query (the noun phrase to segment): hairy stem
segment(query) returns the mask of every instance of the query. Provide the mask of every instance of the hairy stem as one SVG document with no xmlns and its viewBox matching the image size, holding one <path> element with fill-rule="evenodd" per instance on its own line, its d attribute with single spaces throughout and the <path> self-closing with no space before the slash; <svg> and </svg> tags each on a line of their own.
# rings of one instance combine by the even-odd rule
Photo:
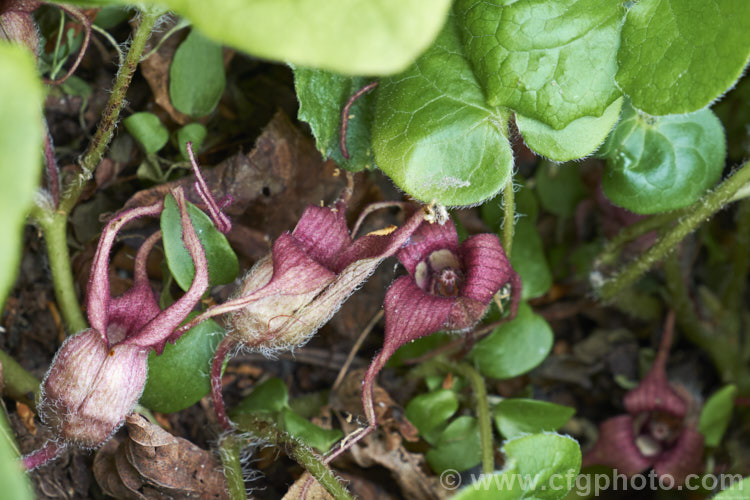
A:
<svg viewBox="0 0 750 500">
<path fill-rule="evenodd" d="M 56 298 L 68 330 L 74 332 L 87 328 L 87 323 L 81 311 L 74 285 L 71 263 L 66 237 L 68 217 L 88 180 L 92 177 L 114 133 L 114 129 L 125 101 L 125 96 L 148 38 L 155 23 L 163 11 L 155 9 L 145 9 L 142 15 L 123 65 L 119 68 L 110 98 L 88 149 L 80 161 L 81 171 L 64 189 L 57 209 L 37 207 L 33 210 L 32 215 L 42 229 L 49 258 Z"/>
<path fill-rule="evenodd" d="M 245 500 L 247 497 L 240 459 L 240 455 L 241 449 L 239 437 L 230 434 L 222 438 L 219 452 L 222 463 L 224 469 L 224 473 L 227 483 L 229 494 L 231 500 Z"/>
<path fill-rule="evenodd" d="M 123 65 L 119 68 L 109 100 L 88 149 L 80 161 L 81 171 L 68 187 L 64 194 L 60 204 L 60 210 L 66 213 L 70 212 L 77 201 L 87 181 L 93 176 L 93 172 L 99 164 L 114 134 L 114 129 L 125 101 L 125 96 L 154 25 L 162 12 L 155 10 L 147 9 L 142 12 L 140 22 L 133 36 L 131 45 Z"/>
<path fill-rule="evenodd" d="M 43 233 L 49 261 L 57 303 L 69 332 L 74 333 L 86 329 L 88 325 L 77 297 L 71 265 L 71 260 L 67 243 L 67 214 L 58 212 L 45 217 L 38 217 L 36 221 L 40 224 Z"/>
<path fill-rule="evenodd" d="M 0 386 L 0 394 L 21 402 L 35 410 L 35 401 L 40 391 L 40 387 L 41 381 L 25 369 L 9 355 L 0 349 L 0 368 L 2 371 L 2 379 L 4 385 Z"/>
<path fill-rule="evenodd" d="M 256 417 L 252 415 L 240 415 L 236 420 L 238 427 L 243 431 L 248 432 L 276 446 L 282 446 L 287 455 L 291 457 L 310 473 L 336 500 L 353 500 L 352 496 L 338 480 L 330 469 L 325 464 L 322 459 L 318 456 L 308 447 L 288 434 L 276 428 L 273 423 Z"/>
<path fill-rule="evenodd" d="M 681 217 L 686 214 L 686 209 L 680 209 L 672 211 L 658 214 L 639 221 L 624 228 L 610 240 L 601 252 L 597 260 L 599 264 L 607 265 L 615 262 L 625 244 L 638 238 L 643 235 L 652 231 L 657 230 Z"/>
<path fill-rule="evenodd" d="M 747 162 L 728 178 L 715 190 L 689 207 L 686 216 L 678 221 L 675 226 L 663 234 L 660 238 L 652 247 L 605 282 L 598 291 L 598 295 L 605 300 L 611 299 L 626 287 L 632 284 L 655 264 L 666 256 L 683 238 L 693 231 L 703 222 L 711 217 L 728 203 L 739 189 L 750 181 L 750 162 Z"/>
<path fill-rule="evenodd" d="M 512 176 L 505 185 L 503 193 L 503 208 L 504 212 L 503 223 L 503 232 L 502 237 L 503 248 L 507 257 L 510 259 L 514 234 L 515 214 L 514 189 Z"/>
<path fill-rule="evenodd" d="M 486 387 L 484 379 L 481 374 L 470 365 L 466 363 L 459 363 L 439 362 L 437 365 L 446 371 L 456 373 L 468 379 L 472 387 L 476 403 L 476 410 L 479 427 L 482 456 L 482 468 L 484 474 L 491 474 L 495 471 L 494 456 L 494 447 L 492 431 L 492 425 Z"/>
</svg>

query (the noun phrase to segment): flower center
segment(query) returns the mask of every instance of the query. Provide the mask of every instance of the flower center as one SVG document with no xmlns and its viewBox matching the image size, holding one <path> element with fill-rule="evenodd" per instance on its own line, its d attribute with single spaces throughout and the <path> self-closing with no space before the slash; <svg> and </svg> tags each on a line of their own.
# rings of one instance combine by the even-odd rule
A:
<svg viewBox="0 0 750 500">
<path fill-rule="evenodd" d="M 430 291 L 433 295 L 437 295 L 447 297 L 454 297 L 459 295 L 460 289 L 463 282 L 463 273 L 460 271 L 451 267 L 446 267 L 434 273 L 431 282 Z"/>
<path fill-rule="evenodd" d="M 682 420 L 671 415 L 661 412 L 655 412 L 648 414 L 642 414 L 641 422 L 636 429 L 636 445 L 644 456 L 651 457 L 657 455 L 663 451 L 670 448 L 681 432 L 682 426 Z"/>
</svg>

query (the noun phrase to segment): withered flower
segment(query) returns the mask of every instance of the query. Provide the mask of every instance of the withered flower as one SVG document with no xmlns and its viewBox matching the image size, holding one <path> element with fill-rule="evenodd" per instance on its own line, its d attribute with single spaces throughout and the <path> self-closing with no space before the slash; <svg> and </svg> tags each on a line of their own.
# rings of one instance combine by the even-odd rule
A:
<svg viewBox="0 0 750 500">
<path fill-rule="evenodd" d="M 345 215 L 347 199 L 351 191 L 347 190 L 342 198 L 331 207 L 308 206 L 292 233 L 282 234 L 274 243 L 271 253 L 256 263 L 244 280 L 236 298 L 211 309 L 181 328 L 186 329 L 211 316 L 228 313 L 229 333 L 218 347 L 212 368 L 212 394 L 218 419 L 225 428 L 232 427 L 225 412 L 221 391 L 221 367 L 228 353 L 237 346 L 271 355 L 303 345 L 338 310 L 341 305 L 374 271 L 381 262 L 401 248 L 424 219 L 423 211 L 418 211 L 410 217 L 402 227 L 388 229 L 353 239 L 347 227 Z"/>
<path fill-rule="evenodd" d="M 170 307 L 162 311 L 150 286 L 146 268 L 148 254 L 160 237 L 160 232 L 153 234 L 141 246 L 136 257 L 133 287 L 120 297 L 111 298 L 108 270 L 110 252 L 118 232 L 129 222 L 142 216 L 157 216 L 163 211 L 163 202 L 125 211 L 109 222 L 102 234 L 95 256 L 88 284 L 87 299 L 87 312 L 90 328 L 67 339 L 59 349 L 43 382 L 39 413 L 44 423 L 51 427 L 56 437 L 40 449 L 22 458 L 29 471 L 57 457 L 67 446 L 94 448 L 104 443 L 123 422 L 139 399 L 146 381 L 148 354 L 153 349 L 161 353 L 167 340 L 174 340 L 173 332 L 187 317 L 208 287 L 208 269 L 204 250 L 192 225 L 182 188 L 171 190 L 180 211 L 184 243 L 192 258 L 196 269 L 195 277 L 188 291 Z"/>
</svg>

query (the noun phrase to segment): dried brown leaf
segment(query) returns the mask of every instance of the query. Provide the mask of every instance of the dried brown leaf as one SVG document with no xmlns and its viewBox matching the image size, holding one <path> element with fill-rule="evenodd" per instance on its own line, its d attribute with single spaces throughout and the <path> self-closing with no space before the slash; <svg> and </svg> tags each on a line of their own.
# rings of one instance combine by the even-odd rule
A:
<svg viewBox="0 0 750 500">
<path fill-rule="evenodd" d="M 184 499 L 190 498 L 221 499 L 228 498 L 224 476 L 218 462 L 210 452 L 203 450 L 186 440 L 172 435 L 147 420 L 141 415 L 133 414 L 126 419 L 127 438 L 118 444 L 105 446 L 97 454 L 94 466 L 94 472 L 98 482 L 105 492 L 118 498 L 159 499 L 163 498 Z"/>
</svg>

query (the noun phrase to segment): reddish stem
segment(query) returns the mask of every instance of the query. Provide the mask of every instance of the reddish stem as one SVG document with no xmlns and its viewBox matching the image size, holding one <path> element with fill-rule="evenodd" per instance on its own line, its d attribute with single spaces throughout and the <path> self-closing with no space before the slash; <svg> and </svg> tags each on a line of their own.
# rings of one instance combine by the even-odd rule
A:
<svg viewBox="0 0 750 500">
<path fill-rule="evenodd" d="M 220 424 L 225 430 L 231 430 L 233 426 L 227 415 L 222 393 L 222 369 L 224 362 L 228 355 L 235 345 L 235 341 L 232 337 L 228 336 L 221 341 L 216 350 L 211 369 L 211 391 L 215 414 Z"/>
<path fill-rule="evenodd" d="M 347 149 L 346 140 L 349 118 L 349 113 L 351 108 L 355 101 L 361 97 L 361 96 L 377 87 L 379 83 L 378 81 L 374 81 L 363 87 L 350 97 L 342 110 L 341 117 L 340 140 L 340 147 L 342 155 L 345 159 L 349 159 L 350 157 Z"/>
<path fill-rule="evenodd" d="M 23 457 L 22 462 L 27 471 L 33 470 L 57 458 L 65 450 L 66 446 L 54 441 L 48 441 L 43 447 Z"/>
</svg>

